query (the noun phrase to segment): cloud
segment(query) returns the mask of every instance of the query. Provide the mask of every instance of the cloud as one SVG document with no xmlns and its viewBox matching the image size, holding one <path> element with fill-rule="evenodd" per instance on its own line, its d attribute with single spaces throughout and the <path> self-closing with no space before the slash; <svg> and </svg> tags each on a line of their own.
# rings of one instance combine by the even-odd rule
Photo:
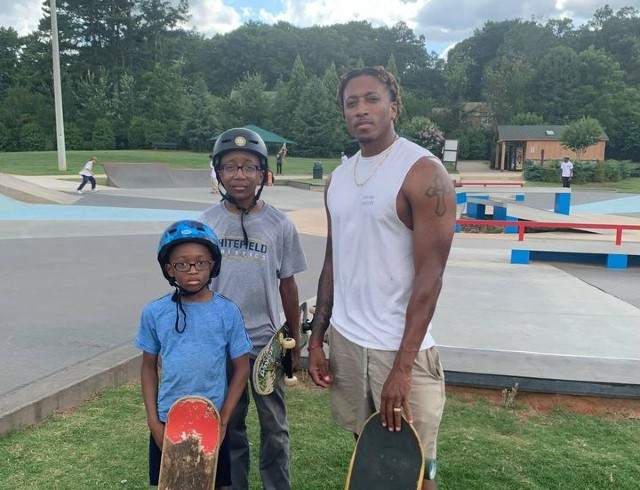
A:
<svg viewBox="0 0 640 490">
<path fill-rule="evenodd" d="M 242 22 L 242 16 L 240 12 L 224 3 L 223 0 L 192 0 L 190 3 L 190 18 L 187 24 L 197 31 L 207 35 L 211 35 L 219 33 L 227 33 L 241 26 Z"/>
<path fill-rule="evenodd" d="M 427 4 L 428 0 L 388 0 L 384 2 L 365 0 L 354 0 L 350 1 L 340 0 L 283 0 L 284 7 L 281 12 L 270 12 L 264 9 L 260 9 L 259 16 L 262 21 L 269 23 L 280 21 L 286 21 L 292 24 L 302 27 L 314 25 L 328 25 L 360 20 L 366 20 L 377 26 L 391 26 L 401 21 L 406 22 L 411 28 L 416 26 L 414 21 L 416 12 Z"/>
<path fill-rule="evenodd" d="M 41 0 L 20 0 L 14 1 L 0 2 L 0 26 L 7 27 L 12 27 L 21 35 L 26 35 L 34 31 L 38 26 L 39 20 L 42 15 L 41 8 Z"/>
<path fill-rule="evenodd" d="M 496 21 L 519 18 L 525 20 L 534 19 L 543 21 L 552 18 L 571 17 L 574 21 L 574 25 L 579 25 L 591 17 L 597 8 L 603 6 L 603 0 L 539 0 L 535 1 L 489 0 L 431 0 L 423 6 L 416 16 L 416 31 L 425 35 L 428 41 L 452 42 L 459 41 L 471 35 L 474 29 L 479 28 L 488 20 Z M 608 4 L 615 9 L 628 4 L 630 0 L 607 0 Z"/>
</svg>

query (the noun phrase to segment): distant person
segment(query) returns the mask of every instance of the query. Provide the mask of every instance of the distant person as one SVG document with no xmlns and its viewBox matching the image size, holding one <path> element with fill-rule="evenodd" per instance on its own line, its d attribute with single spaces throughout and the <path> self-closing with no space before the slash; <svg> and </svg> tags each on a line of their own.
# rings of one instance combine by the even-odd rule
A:
<svg viewBox="0 0 640 490">
<path fill-rule="evenodd" d="M 569 157 L 565 155 L 563 162 L 562 161 L 560 167 L 561 165 L 562 184 L 564 188 L 571 188 L 571 182 L 573 175 L 573 170 L 574 166 Z"/>
<path fill-rule="evenodd" d="M 97 160 L 96 156 L 92 156 L 84 165 L 79 174 L 82 178 L 82 182 L 77 189 L 77 194 L 82 194 L 84 186 L 89 182 L 91 183 L 91 190 L 95 192 L 96 186 L 96 182 L 95 177 L 93 171 L 93 166 Z"/>
<path fill-rule="evenodd" d="M 211 192 L 214 193 L 219 193 L 219 189 L 218 184 L 216 173 L 214 166 L 213 159 L 213 154 L 209 154 L 210 179 L 211 187 Z"/>
<path fill-rule="evenodd" d="M 170 225 L 163 234 L 158 245 L 157 259 L 164 276 L 175 289 L 174 293 L 165 295 L 147 304 L 143 310 L 135 346 L 143 351 L 141 374 L 142 393 L 150 435 L 149 446 L 149 478 L 151 487 L 158 485 L 165 425 L 168 412 L 172 404 L 181 397 L 196 395 L 210 399 L 220 414 L 222 444 L 219 451 L 215 488 L 231 488 L 230 452 L 227 434 L 227 425 L 246 386 L 249 375 L 249 355 L 252 345 L 248 337 L 242 315 L 237 305 L 210 288 L 211 281 L 220 273 L 222 256 L 218 237 L 210 227 L 198 221 L 184 220 Z M 232 366 L 232 376 L 227 383 L 227 362 Z M 159 356 L 162 361 L 162 377 L 158 374 Z"/>
<path fill-rule="evenodd" d="M 348 160 L 348 158 L 344 152 L 341 152 L 341 164 L 345 164 Z"/>
<path fill-rule="evenodd" d="M 284 159 L 286 156 L 288 152 L 287 148 L 286 143 L 284 143 L 279 151 L 276 156 L 277 169 L 276 170 L 277 175 L 282 175 L 282 167 Z"/>
</svg>

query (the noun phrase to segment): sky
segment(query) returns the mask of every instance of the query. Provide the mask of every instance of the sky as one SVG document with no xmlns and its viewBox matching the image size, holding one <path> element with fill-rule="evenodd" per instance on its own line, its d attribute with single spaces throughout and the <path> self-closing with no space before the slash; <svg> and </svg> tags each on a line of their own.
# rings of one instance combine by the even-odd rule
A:
<svg viewBox="0 0 640 490">
<path fill-rule="evenodd" d="M 233 30 L 249 20 L 271 23 L 285 21 L 297 26 L 327 25 L 365 19 L 376 26 L 391 26 L 402 20 L 417 33 L 425 35 L 427 42 L 427 49 L 443 55 L 458 42 L 468 37 L 488 20 L 500 20 L 518 18 L 527 20 L 534 19 L 543 22 L 551 18 L 570 17 L 578 26 L 590 18 L 596 9 L 608 3 L 614 9 L 624 6 L 640 7 L 640 0 L 378 0 L 189 0 L 191 17 L 186 26 L 208 36 Z M 0 26 L 14 28 L 21 34 L 29 33 L 36 28 L 40 17 L 42 0 L 0 0 Z"/>
</svg>

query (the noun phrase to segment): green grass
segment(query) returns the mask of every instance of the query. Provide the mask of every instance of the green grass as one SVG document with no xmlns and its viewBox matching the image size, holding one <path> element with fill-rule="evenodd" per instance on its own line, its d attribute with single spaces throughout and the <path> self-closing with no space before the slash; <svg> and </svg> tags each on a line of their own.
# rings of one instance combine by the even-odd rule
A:
<svg viewBox="0 0 640 490">
<path fill-rule="evenodd" d="M 128 163 L 164 163 L 174 168 L 189 169 L 208 169 L 208 154 L 182 151 L 139 150 L 99 150 L 97 151 L 67 151 L 67 172 L 59 172 L 57 165 L 57 153 L 53 151 L 31 152 L 10 152 L 0 153 L 0 172 L 22 175 L 55 175 L 76 174 L 90 157 L 95 155 L 98 159 L 97 172 L 101 172 L 99 164 L 105 162 Z M 313 164 L 317 161 L 321 161 L 324 166 L 324 172 L 329 174 L 339 163 L 339 159 L 287 157 L 283 165 L 284 173 L 291 175 L 312 175 Z M 275 171 L 275 156 L 270 156 L 270 167 Z"/>
<path fill-rule="evenodd" d="M 507 409 L 478 398 L 463 398 L 459 395 L 449 395 L 439 436 L 439 489 L 448 489 L 637 489 L 640 478 L 640 463 L 637 452 L 640 445 L 640 421 L 580 415 L 558 410 L 548 413 L 531 412 L 520 407 Z M 55 489 L 146 488 L 147 460 L 147 432 L 139 386 L 131 385 L 107 391 L 74 411 L 53 416 L 41 425 L 8 435 L 0 440 L 0 489 Z M 342 488 L 353 444 L 351 436 L 332 424 L 326 392 L 303 386 L 288 391 L 288 406 L 290 422 L 293 489 L 321 490 Z M 251 488 L 260 488 L 257 466 L 258 430 L 253 407 L 248 418 L 252 452 Z"/>
</svg>

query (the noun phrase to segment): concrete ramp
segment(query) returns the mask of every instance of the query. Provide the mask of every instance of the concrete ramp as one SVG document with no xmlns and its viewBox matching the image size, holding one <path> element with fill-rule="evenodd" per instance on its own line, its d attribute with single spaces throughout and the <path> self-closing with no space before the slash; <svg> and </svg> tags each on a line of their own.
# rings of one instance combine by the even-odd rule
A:
<svg viewBox="0 0 640 490">
<path fill-rule="evenodd" d="M 209 170 L 175 170 L 162 163 L 150 163 L 146 164 L 136 163 L 103 163 L 109 185 L 122 188 L 165 188 L 188 187 L 209 187 Z"/>
<path fill-rule="evenodd" d="M 44 187 L 12 175 L 0 173 L 0 193 L 18 201 L 29 203 L 42 204 L 72 204 L 77 201 L 78 196 L 71 196 L 66 193 Z"/>
<path fill-rule="evenodd" d="M 172 176 L 174 183 L 174 187 L 210 187 L 210 170 L 206 169 L 204 170 L 186 169 L 184 170 L 172 170 Z"/>
</svg>

